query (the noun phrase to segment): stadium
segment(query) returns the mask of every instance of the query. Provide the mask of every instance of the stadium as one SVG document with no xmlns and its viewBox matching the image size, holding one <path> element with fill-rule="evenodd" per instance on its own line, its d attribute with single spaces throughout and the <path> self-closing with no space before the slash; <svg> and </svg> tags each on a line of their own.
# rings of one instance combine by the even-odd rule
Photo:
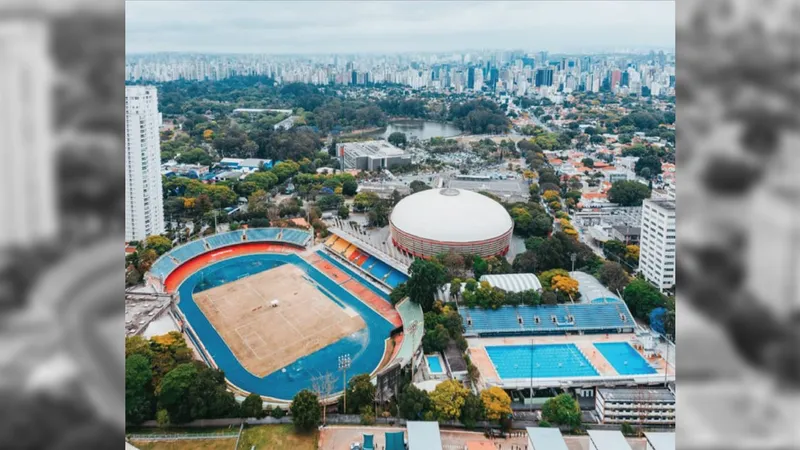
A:
<svg viewBox="0 0 800 450">
<path fill-rule="evenodd" d="M 486 196 L 471 191 L 449 188 L 422 191 L 402 199 L 395 207 L 390 218 L 390 231 L 393 244 L 402 251 L 412 255 L 425 258 L 452 251 L 465 254 L 475 254 L 485 257 L 508 253 L 513 229 L 513 220 L 502 205 Z"/>
<path fill-rule="evenodd" d="M 335 260 L 327 247 L 309 248 L 313 236 L 307 231 L 287 228 L 256 228 L 217 234 L 171 249 L 155 262 L 146 276 L 148 284 L 158 291 L 175 294 L 175 300 L 170 311 L 178 326 L 201 358 L 209 365 L 223 370 L 230 388 L 241 398 L 253 392 L 272 403 L 285 404 L 301 389 L 312 389 L 316 378 L 329 373 L 333 378 L 333 386 L 341 388 L 343 381 L 338 362 L 340 356 L 350 355 L 348 378 L 364 372 L 376 376 L 389 365 L 406 364 L 422 336 L 404 340 L 402 328 L 404 320 L 421 322 L 422 314 L 418 306 L 406 301 L 393 307 L 389 301 L 388 290 L 368 278 L 364 273 Z M 406 274 L 394 273 L 392 280 L 400 280 Z M 359 251 L 358 256 L 369 260 L 369 255 Z M 330 400 L 334 400 L 337 393 L 332 391 Z"/>
</svg>

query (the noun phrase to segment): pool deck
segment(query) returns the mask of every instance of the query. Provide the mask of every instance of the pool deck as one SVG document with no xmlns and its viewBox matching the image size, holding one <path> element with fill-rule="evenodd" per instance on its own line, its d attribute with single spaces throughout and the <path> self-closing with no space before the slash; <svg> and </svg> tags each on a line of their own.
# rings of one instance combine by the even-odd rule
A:
<svg viewBox="0 0 800 450">
<path fill-rule="evenodd" d="M 495 337 L 489 338 L 468 338 L 469 352 L 472 363 L 476 366 L 484 379 L 491 380 L 501 380 L 486 350 L 486 346 L 497 346 L 555 344 L 574 344 L 596 369 L 600 377 L 610 377 L 619 375 L 613 367 L 593 345 L 595 343 L 628 342 L 635 348 L 636 339 L 634 334 L 630 333 L 622 334 L 605 334 L 583 335 Z M 636 349 L 639 354 L 656 370 L 657 374 L 665 375 L 665 362 L 660 356 L 647 360 L 640 350 Z M 670 368 L 670 374 L 674 376 L 674 368 Z"/>
</svg>

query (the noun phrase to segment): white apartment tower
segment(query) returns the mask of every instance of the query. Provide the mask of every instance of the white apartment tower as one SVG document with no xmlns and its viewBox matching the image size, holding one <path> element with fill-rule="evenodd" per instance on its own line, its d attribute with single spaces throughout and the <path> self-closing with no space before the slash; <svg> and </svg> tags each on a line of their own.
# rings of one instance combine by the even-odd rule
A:
<svg viewBox="0 0 800 450">
<path fill-rule="evenodd" d="M 675 201 L 667 199 L 648 199 L 643 201 L 639 266 L 646 279 L 663 291 L 673 286 L 676 281 L 676 214 Z"/>
<path fill-rule="evenodd" d="M 12 15 L 0 18 L 0 153 L 3 159 L 3 169 L 0 183 L 3 193 L 0 197 L 0 210 L 8 213 L 0 222 L 0 249 L 13 245 L 26 246 L 56 237 L 58 231 L 56 154 L 53 142 L 53 86 L 54 70 L 50 53 L 50 34 L 46 21 L 28 17 L 16 17 Z"/>
<path fill-rule="evenodd" d="M 125 168 L 126 173 L 125 196 L 126 216 L 125 241 L 142 240 L 148 236 L 162 234 L 165 226 L 164 219 L 160 165 L 159 127 L 161 123 L 161 116 L 157 108 L 157 89 L 150 86 L 126 86 Z"/>
</svg>

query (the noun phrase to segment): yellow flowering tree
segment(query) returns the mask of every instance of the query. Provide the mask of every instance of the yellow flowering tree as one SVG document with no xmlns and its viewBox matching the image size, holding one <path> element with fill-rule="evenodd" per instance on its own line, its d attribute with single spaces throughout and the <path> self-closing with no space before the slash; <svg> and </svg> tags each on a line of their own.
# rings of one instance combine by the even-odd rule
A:
<svg viewBox="0 0 800 450">
<path fill-rule="evenodd" d="M 484 405 L 485 417 L 489 420 L 498 420 L 512 413 L 511 404 L 511 400 L 507 393 L 500 387 L 495 386 L 487 389 L 481 392 L 480 397 Z"/>
<path fill-rule="evenodd" d="M 459 418 L 463 406 L 466 398 L 469 392 L 459 381 L 453 380 L 447 380 L 437 385 L 433 392 L 429 395 L 434 416 L 439 420 L 455 420 Z"/>
</svg>

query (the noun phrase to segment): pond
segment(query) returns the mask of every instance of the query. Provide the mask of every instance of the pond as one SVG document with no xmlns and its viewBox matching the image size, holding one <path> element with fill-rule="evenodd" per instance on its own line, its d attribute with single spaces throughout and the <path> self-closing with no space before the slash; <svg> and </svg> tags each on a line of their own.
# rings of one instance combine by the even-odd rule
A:
<svg viewBox="0 0 800 450">
<path fill-rule="evenodd" d="M 386 128 L 367 134 L 368 136 L 378 138 L 386 138 L 394 132 L 400 132 L 405 133 L 408 139 L 415 137 L 420 140 L 427 140 L 434 137 L 453 137 L 462 134 L 461 130 L 451 124 L 447 123 L 419 120 L 391 121 Z"/>
</svg>

